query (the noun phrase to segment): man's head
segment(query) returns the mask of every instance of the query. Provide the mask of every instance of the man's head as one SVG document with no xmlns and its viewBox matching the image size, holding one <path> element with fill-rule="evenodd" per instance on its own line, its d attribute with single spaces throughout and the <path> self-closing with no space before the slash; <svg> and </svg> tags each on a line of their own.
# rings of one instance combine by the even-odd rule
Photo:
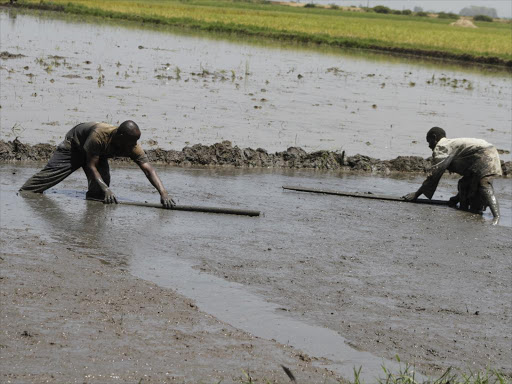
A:
<svg viewBox="0 0 512 384">
<path fill-rule="evenodd" d="M 427 132 L 426 139 L 429 145 L 429 147 L 433 150 L 437 144 L 441 139 L 446 137 L 446 133 L 442 128 L 438 127 L 433 127 Z"/>
<path fill-rule="evenodd" d="M 134 147 L 141 136 L 141 132 L 137 124 L 130 120 L 128 120 L 120 124 L 112 141 L 112 145 L 116 148 L 116 152 L 124 152 Z"/>
</svg>

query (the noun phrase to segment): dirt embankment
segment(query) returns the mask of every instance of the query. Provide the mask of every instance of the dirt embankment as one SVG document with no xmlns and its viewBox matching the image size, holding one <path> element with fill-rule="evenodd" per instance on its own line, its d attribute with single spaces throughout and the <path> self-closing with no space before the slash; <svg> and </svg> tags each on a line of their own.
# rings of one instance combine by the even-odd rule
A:
<svg viewBox="0 0 512 384">
<path fill-rule="evenodd" d="M 327 170 L 338 170 L 376 172 L 385 174 L 393 172 L 408 172 L 423 173 L 427 172 L 431 165 L 431 159 L 417 156 L 400 156 L 391 160 L 381 160 L 358 154 L 354 156 L 345 156 L 345 152 L 336 152 L 323 150 L 309 153 L 299 147 L 290 147 L 286 151 L 270 153 L 264 149 L 241 148 L 234 146 L 228 140 L 208 146 L 200 144 L 185 147 L 181 150 L 148 149 L 146 152 L 149 158 L 153 163 L 179 166 L 227 166 L 257 168 L 289 168 L 298 169 L 305 168 Z M 33 161 L 47 161 L 55 149 L 55 145 L 47 144 L 28 145 L 16 140 L 6 142 L 0 139 L 0 162 Z M 502 161 L 503 176 L 509 176 L 512 172 L 512 161 L 506 162 Z M 123 157 L 111 160 L 117 163 L 131 161 Z"/>
</svg>

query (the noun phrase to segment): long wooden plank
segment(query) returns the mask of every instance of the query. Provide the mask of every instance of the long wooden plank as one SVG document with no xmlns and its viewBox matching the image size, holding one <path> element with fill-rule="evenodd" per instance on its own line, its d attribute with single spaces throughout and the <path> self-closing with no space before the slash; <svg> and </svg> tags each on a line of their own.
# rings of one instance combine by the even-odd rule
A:
<svg viewBox="0 0 512 384">
<path fill-rule="evenodd" d="M 228 208 L 209 207 L 201 206 L 175 205 L 172 209 L 168 210 L 179 211 L 202 212 L 206 213 L 229 214 L 236 215 L 253 216 L 260 216 L 260 211 L 252 210 L 248 210 Z M 154 208 L 165 209 L 161 204 L 149 203 L 142 202 L 120 201 L 119 200 L 118 204 L 122 205 Z M 103 202 L 102 200 L 94 199 L 86 199 L 92 201 Z"/>
<path fill-rule="evenodd" d="M 407 201 L 402 198 L 392 196 L 369 193 L 346 192 L 340 191 L 321 189 L 309 188 L 298 186 L 283 186 L 282 189 L 303 192 L 315 193 L 360 198 L 370 199 L 391 201 L 406 202 L 422 204 L 439 205 L 448 205 L 449 202 L 444 200 L 438 200 L 418 199 L 414 201 Z"/>
</svg>

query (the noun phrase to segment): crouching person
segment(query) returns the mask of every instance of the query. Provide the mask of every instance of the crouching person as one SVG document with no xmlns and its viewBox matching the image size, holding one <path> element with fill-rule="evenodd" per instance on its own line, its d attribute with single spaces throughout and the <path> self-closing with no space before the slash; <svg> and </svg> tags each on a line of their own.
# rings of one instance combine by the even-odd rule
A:
<svg viewBox="0 0 512 384">
<path fill-rule="evenodd" d="M 117 199 L 110 188 L 110 173 L 108 158 L 115 157 L 129 157 L 140 167 L 150 182 L 159 192 L 162 205 L 166 208 L 172 208 L 175 204 L 174 200 L 168 194 L 156 172 L 149 162 L 148 157 L 137 142 L 141 136 L 141 132 L 137 124 L 129 120 L 116 127 L 105 123 L 90 122 L 80 124 L 72 128 L 66 135 L 64 141 L 60 143 L 45 167 L 25 182 L 19 191 L 28 191 L 40 193 L 59 183 L 79 168 L 83 168 L 88 180 L 88 190 L 86 195 L 87 199 L 99 199 L 107 203 L 117 203 Z"/>
<path fill-rule="evenodd" d="M 422 194 L 431 199 L 443 174 L 446 170 L 457 173 L 463 176 L 458 183 L 458 194 L 450 199 L 450 205 L 455 207 L 458 203 L 460 208 L 472 212 L 481 213 L 489 206 L 494 218 L 493 224 L 498 224 L 500 215 L 498 202 L 495 196 L 492 181 L 493 177 L 502 175 L 501 163 L 496 148 L 491 144 L 482 139 L 464 138 L 447 139 L 445 131 L 438 127 L 434 127 L 428 131 L 426 139 L 433 153 L 434 164 L 429 175 L 418 190 L 403 197 L 406 200 L 411 201 L 415 200 Z"/>
</svg>

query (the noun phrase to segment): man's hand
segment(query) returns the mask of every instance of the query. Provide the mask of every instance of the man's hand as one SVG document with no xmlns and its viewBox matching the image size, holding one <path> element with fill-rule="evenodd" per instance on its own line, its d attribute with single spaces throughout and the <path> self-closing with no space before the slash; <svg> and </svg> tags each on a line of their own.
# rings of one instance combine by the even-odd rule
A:
<svg viewBox="0 0 512 384">
<path fill-rule="evenodd" d="M 106 204 L 110 204 L 114 203 L 117 204 L 118 202 L 116 197 L 110 189 L 107 189 L 105 192 L 104 203 Z"/>
<path fill-rule="evenodd" d="M 418 197 L 417 192 L 413 192 L 403 196 L 401 197 L 406 201 L 413 201 L 417 200 Z"/>
<path fill-rule="evenodd" d="M 167 209 L 172 209 L 176 204 L 175 202 L 169 195 L 165 194 L 161 196 L 161 204 Z"/>
</svg>

